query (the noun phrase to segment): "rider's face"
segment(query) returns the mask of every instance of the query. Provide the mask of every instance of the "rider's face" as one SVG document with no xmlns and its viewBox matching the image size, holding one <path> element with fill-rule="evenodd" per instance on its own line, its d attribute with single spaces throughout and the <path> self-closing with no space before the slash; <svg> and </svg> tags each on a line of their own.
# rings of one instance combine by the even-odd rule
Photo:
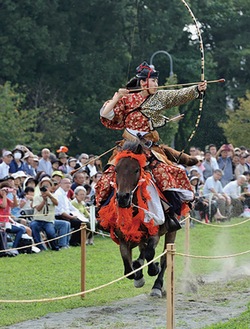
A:
<svg viewBox="0 0 250 329">
<path fill-rule="evenodd" d="M 157 91 L 158 83 L 158 79 L 156 78 L 150 78 L 145 81 L 142 81 L 141 79 L 141 87 L 147 89 L 149 94 L 153 94 Z"/>
</svg>

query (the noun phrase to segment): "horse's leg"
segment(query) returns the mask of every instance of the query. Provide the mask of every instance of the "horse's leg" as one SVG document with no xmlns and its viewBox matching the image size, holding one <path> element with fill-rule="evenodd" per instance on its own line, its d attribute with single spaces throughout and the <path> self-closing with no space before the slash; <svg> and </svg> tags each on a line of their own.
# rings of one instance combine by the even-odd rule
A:
<svg viewBox="0 0 250 329">
<path fill-rule="evenodd" d="M 164 276 L 167 264 L 166 263 L 166 256 L 165 254 L 161 257 L 160 266 L 160 271 L 155 281 L 151 291 L 150 296 L 160 297 L 161 298 L 162 296 Z M 170 243 L 174 243 L 176 235 L 176 231 L 174 232 L 170 232 L 172 233 L 167 232 L 165 235 L 164 251 L 166 247 L 166 244 Z"/>
<path fill-rule="evenodd" d="M 133 262 L 133 269 L 135 270 L 139 268 L 144 264 L 145 256 L 145 243 L 141 243 L 139 246 L 140 253 L 138 258 L 134 261 Z M 145 280 L 143 274 L 143 270 L 141 269 L 135 273 L 134 285 L 136 288 L 140 288 L 140 287 L 144 286 L 145 282 Z"/>
<path fill-rule="evenodd" d="M 158 244 L 160 237 L 159 235 L 154 235 L 156 236 L 150 236 L 145 250 L 145 258 L 147 261 L 148 262 L 152 260 L 154 258 L 155 254 L 155 249 Z M 148 269 L 148 275 L 150 276 L 154 276 L 158 274 L 160 270 L 159 267 L 159 263 L 157 262 L 158 263 L 152 262 L 154 263 L 149 264 Z"/>
<path fill-rule="evenodd" d="M 132 264 L 132 249 L 129 243 L 127 243 L 123 240 L 121 241 L 120 242 L 120 251 L 122 258 L 124 266 L 124 275 L 126 275 L 131 272 L 133 271 Z M 131 275 L 127 277 L 127 278 L 131 280 L 135 278 L 135 274 L 131 274 Z"/>
</svg>

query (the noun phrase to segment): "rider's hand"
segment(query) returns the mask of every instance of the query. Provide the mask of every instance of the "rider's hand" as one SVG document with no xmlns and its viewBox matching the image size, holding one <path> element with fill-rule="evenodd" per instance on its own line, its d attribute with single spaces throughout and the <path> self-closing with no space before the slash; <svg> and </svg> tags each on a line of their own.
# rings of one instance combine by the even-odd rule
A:
<svg viewBox="0 0 250 329">
<path fill-rule="evenodd" d="M 204 82 L 200 82 L 198 85 L 198 91 L 201 92 L 205 91 L 207 88 L 207 83 L 205 80 Z"/>
<path fill-rule="evenodd" d="M 118 99 L 122 98 L 124 96 L 129 94 L 129 90 L 128 90 L 125 88 L 120 88 L 115 94 L 113 98 L 117 98 Z"/>
</svg>

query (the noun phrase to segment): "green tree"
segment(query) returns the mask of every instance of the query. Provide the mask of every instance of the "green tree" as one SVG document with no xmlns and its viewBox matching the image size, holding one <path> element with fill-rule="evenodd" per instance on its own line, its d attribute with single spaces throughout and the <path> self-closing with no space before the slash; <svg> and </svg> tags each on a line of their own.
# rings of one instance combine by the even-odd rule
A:
<svg viewBox="0 0 250 329">
<path fill-rule="evenodd" d="M 247 91 L 246 98 L 239 98 L 239 107 L 235 111 L 229 110 L 227 112 L 227 118 L 226 122 L 220 124 L 224 131 L 224 133 L 230 143 L 236 146 L 244 145 L 249 147 L 250 135 L 250 128 L 249 130 L 250 124 L 250 91 Z"/>
<path fill-rule="evenodd" d="M 0 85 L 0 123 L 1 121 L 0 129 L 0 133 L 1 147 L 10 149 L 17 144 L 29 144 L 30 140 L 30 136 L 27 132 L 32 129 L 37 113 L 26 110 L 20 110 L 21 105 L 24 98 L 24 96 L 16 92 L 15 88 L 11 87 L 10 83 L 6 82 L 4 85 Z"/>
</svg>

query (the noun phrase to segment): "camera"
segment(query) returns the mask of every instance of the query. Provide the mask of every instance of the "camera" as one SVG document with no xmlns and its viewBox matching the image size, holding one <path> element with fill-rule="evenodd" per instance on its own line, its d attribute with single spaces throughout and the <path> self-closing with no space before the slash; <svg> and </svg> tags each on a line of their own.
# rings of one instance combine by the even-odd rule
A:
<svg viewBox="0 0 250 329">
<path fill-rule="evenodd" d="M 46 186 L 42 186 L 40 189 L 41 192 L 46 192 L 47 191 L 47 187 Z"/>
<path fill-rule="evenodd" d="M 13 188 L 5 187 L 4 187 L 0 190 L 3 190 L 7 193 L 11 193 L 15 190 Z"/>
</svg>

